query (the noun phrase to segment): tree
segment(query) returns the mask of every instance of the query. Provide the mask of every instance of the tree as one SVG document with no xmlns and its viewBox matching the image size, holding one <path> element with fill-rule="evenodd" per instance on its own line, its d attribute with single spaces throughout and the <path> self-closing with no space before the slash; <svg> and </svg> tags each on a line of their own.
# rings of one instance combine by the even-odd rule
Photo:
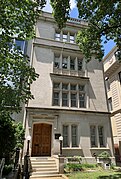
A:
<svg viewBox="0 0 121 179">
<path fill-rule="evenodd" d="M 87 61 L 91 59 L 92 55 L 96 55 L 95 56 L 97 59 L 102 60 L 104 53 L 104 48 L 101 44 L 103 40 L 102 37 L 104 36 L 105 38 L 104 43 L 106 43 L 110 40 L 114 40 L 114 41 L 119 49 L 120 52 L 121 50 L 121 2 L 118 0 L 111 0 L 113 1 L 107 0 L 108 1 L 102 0 L 101 1 L 95 0 L 92 1 L 88 0 L 76 0 L 77 2 L 77 6 L 79 13 L 79 18 L 80 18 L 88 22 L 88 27 L 80 30 L 77 37 L 77 42 L 82 52 L 87 60 Z M 55 18 L 57 22 L 59 27 L 64 27 L 63 21 L 65 24 L 65 22 L 67 18 L 68 20 L 69 16 L 67 13 L 69 8 L 67 5 L 69 1 L 66 3 L 64 7 L 59 6 L 59 10 L 57 14 L 57 12 L 55 12 L 58 8 L 58 4 L 60 3 L 60 0 L 57 0 L 53 7 L 54 8 L 54 17 L 59 16 L 64 18 L 64 20 L 57 18 Z M 62 13 L 62 12 L 63 7 L 67 10 Z"/>
<path fill-rule="evenodd" d="M 16 125 L 11 116 L 12 112 L 19 112 L 22 103 L 27 103 L 28 100 L 33 98 L 33 95 L 31 94 L 30 87 L 31 83 L 38 77 L 38 74 L 36 73 L 34 68 L 30 66 L 29 57 L 24 52 L 21 47 L 21 44 L 16 44 L 17 39 L 19 43 L 22 42 L 22 43 L 34 37 L 34 27 L 39 16 L 42 8 L 46 2 L 46 0 L 19 0 L 21 1 L 15 0 L 2 0 L 0 6 L 0 157 L 9 157 L 9 153 L 13 152 L 14 148 L 22 144 L 22 139 L 24 134 L 24 130 L 20 124 L 16 126 Z"/>
<path fill-rule="evenodd" d="M 22 1 L 14 0 L 3 0 L 2 2 L 1 0 L 0 21 L 0 95 L 1 93 L 0 100 L 0 112 L 3 110 L 8 110 L 12 112 L 14 111 L 18 111 L 21 103 L 26 101 L 27 103 L 28 99 L 32 99 L 33 97 L 30 90 L 30 85 L 38 76 L 36 73 L 34 68 L 30 66 L 29 61 L 29 57 L 22 51 L 20 46 L 15 44 L 14 38 L 15 39 L 16 39 L 24 41 L 28 40 L 33 37 L 34 37 L 34 27 L 36 23 L 37 19 L 40 14 L 39 8 L 41 10 L 45 3 L 45 0 L 40 0 L 42 1 L 37 0 L 33 1 L 34 0 L 20 0 Z"/>
</svg>

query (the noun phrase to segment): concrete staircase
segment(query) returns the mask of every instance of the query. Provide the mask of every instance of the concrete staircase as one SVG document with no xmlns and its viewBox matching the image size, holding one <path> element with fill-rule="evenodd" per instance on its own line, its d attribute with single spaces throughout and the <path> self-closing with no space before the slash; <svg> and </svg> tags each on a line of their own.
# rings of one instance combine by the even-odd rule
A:
<svg viewBox="0 0 121 179">
<path fill-rule="evenodd" d="M 61 176 L 58 171 L 57 165 L 55 159 L 51 157 L 32 157 L 30 158 L 32 170 L 31 174 L 30 179 L 39 179 L 45 177 L 57 177 Z"/>
</svg>

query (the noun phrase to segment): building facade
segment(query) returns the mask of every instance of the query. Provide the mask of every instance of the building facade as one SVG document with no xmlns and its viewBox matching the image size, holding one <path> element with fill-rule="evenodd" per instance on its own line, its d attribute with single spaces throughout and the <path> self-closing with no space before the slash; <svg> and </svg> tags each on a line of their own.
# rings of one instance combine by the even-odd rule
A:
<svg viewBox="0 0 121 179">
<path fill-rule="evenodd" d="M 111 120 L 113 135 L 114 144 L 116 159 L 118 161 L 120 160 L 121 152 L 121 63 L 117 60 L 120 59 L 121 59 L 120 52 L 117 51 L 117 47 L 114 47 L 107 55 L 103 60 L 104 68 L 105 81 L 107 94 L 109 110 L 111 113 Z"/>
<path fill-rule="evenodd" d="M 62 151 L 64 156 L 83 156 L 87 162 L 94 162 L 94 152 L 97 155 L 104 151 L 108 151 L 113 158 L 112 138 L 109 114 L 107 107 L 106 97 L 103 77 L 102 63 L 92 58 L 92 60 L 87 64 L 76 42 L 76 35 L 80 28 L 84 28 L 87 26 L 86 22 L 76 19 L 70 18 L 67 23 L 66 28 L 59 30 L 51 14 L 43 12 L 36 25 L 36 38 L 28 46 L 28 54 L 31 58 L 31 64 L 39 75 L 39 77 L 31 86 L 31 90 L 35 100 L 30 100 L 26 109 L 25 121 L 26 127 L 26 136 L 31 135 L 31 140 L 30 144 L 31 152 L 31 156 L 52 156 L 60 154 L 60 145 L 59 136 L 63 136 L 63 144 Z"/>
</svg>

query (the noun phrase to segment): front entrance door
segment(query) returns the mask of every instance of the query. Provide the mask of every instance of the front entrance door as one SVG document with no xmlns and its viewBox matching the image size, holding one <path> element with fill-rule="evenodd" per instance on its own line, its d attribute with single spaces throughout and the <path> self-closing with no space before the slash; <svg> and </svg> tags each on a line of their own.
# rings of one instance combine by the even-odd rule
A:
<svg viewBox="0 0 121 179">
<path fill-rule="evenodd" d="M 51 135 L 52 125 L 40 123 L 41 124 L 34 124 L 33 129 L 33 133 L 32 148 L 32 156 L 50 156 L 51 154 Z"/>
</svg>

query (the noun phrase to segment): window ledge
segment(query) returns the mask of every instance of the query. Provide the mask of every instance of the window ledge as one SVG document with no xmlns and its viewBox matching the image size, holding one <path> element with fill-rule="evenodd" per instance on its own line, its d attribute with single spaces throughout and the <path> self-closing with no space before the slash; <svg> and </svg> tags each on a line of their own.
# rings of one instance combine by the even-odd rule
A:
<svg viewBox="0 0 121 179">
<path fill-rule="evenodd" d="M 109 148 L 105 147 L 93 147 L 89 149 L 92 150 L 105 150 L 103 149 L 107 150 L 111 150 Z"/>
<path fill-rule="evenodd" d="M 69 149 L 74 150 L 79 150 L 83 148 L 77 147 L 64 147 L 61 149 L 66 150 L 71 150 Z"/>
</svg>

